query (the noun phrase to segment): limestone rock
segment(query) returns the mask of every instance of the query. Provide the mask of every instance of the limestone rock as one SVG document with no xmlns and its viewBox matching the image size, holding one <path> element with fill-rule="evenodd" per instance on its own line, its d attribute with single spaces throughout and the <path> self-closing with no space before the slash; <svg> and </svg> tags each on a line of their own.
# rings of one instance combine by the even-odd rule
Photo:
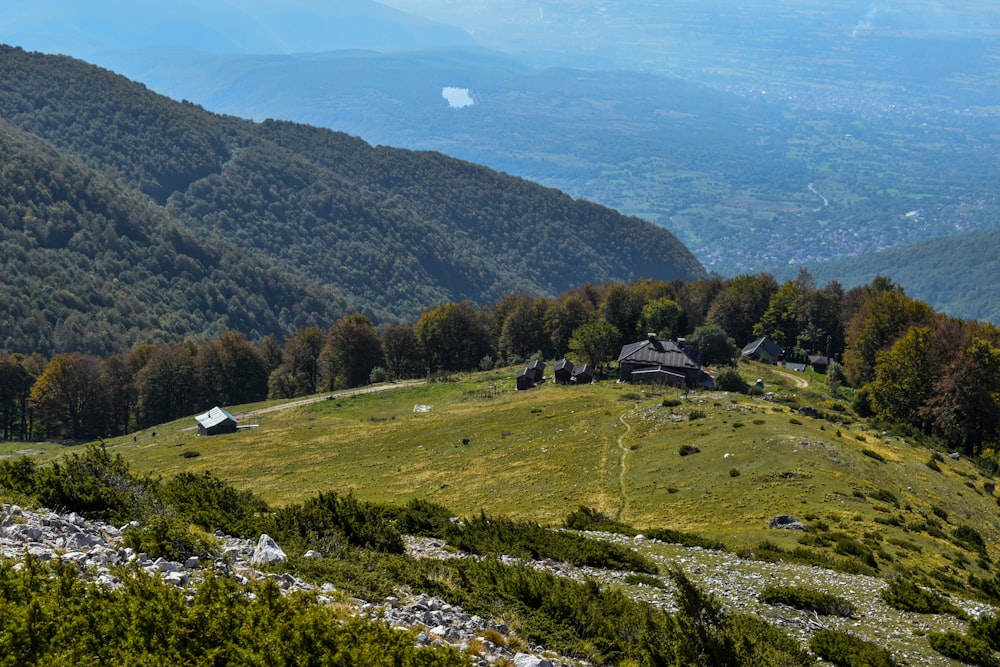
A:
<svg viewBox="0 0 1000 667">
<path fill-rule="evenodd" d="M 278 546 L 272 538 L 266 534 L 262 534 L 259 539 L 250 562 L 254 565 L 282 562 L 287 561 L 287 556 Z"/>
</svg>

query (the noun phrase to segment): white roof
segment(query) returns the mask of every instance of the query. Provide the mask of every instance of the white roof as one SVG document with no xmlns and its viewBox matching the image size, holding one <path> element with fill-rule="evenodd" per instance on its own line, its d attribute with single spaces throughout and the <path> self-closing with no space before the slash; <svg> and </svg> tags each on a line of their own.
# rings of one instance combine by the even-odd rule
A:
<svg viewBox="0 0 1000 667">
<path fill-rule="evenodd" d="M 198 415 L 195 418 L 200 425 L 207 429 L 218 425 L 228 421 L 237 422 L 236 418 L 231 413 L 220 407 L 216 406 L 204 414 Z"/>
</svg>

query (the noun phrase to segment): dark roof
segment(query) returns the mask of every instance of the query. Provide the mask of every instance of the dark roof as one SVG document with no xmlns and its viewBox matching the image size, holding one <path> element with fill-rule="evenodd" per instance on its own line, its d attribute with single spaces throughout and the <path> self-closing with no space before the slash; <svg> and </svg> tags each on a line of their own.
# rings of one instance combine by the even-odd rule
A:
<svg viewBox="0 0 1000 667">
<path fill-rule="evenodd" d="M 195 416 L 196 421 L 205 429 L 209 429 L 229 421 L 235 424 L 237 420 L 231 413 L 220 407 L 214 407 L 206 413 Z"/>
<path fill-rule="evenodd" d="M 663 366 L 671 368 L 677 368 L 697 370 L 699 366 L 673 341 L 665 341 L 657 339 L 649 339 L 626 345 L 622 349 L 618 358 L 619 364 L 626 363 Z"/>
<path fill-rule="evenodd" d="M 595 375 L 595 369 L 592 365 L 588 364 L 583 365 L 575 368 L 573 372 L 573 376 L 587 375 L 591 377 Z"/>
<path fill-rule="evenodd" d="M 749 356 L 764 353 L 776 359 L 781 355 L 782 350 L 777 344 L 765 336 L 757 340 L 747 344 L 742 350 L 742 356 Z"/>
<path fill-rule="evenodd" d="M 569 372 L 572 372 L 574 365 L 568 358 L 563 358 L 556 362 L 554 366 L 554 371 L 558 372 L 565 369 Z"/>
</svg>

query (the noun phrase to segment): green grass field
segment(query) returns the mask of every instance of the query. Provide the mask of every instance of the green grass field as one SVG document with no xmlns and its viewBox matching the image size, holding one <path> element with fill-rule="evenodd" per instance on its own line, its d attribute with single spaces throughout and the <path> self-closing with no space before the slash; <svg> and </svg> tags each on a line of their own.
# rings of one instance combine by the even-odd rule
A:
<svg viewBox="0 0 1000 667">
<path fill-rule="evenodd" d="M 138 472 L 166 477 L 179 472 L 208 470 L 242 488 L 253 490 L 274 506 L 297 502 L 322 491 L 351 492 L 360 499 L 401 503 L 413 498 L 433 500 L 464 516 L 486 511 L 556 525 L 581 504 L 641 528 L 674 528 L 721 540 L 734 549 L 768 540 L 793 549 L 802 533 L 767 529 L 769 517 L 791 513 L 818 532 L 840 532 L 880 550 L 881 561 L 951 576 L 978 558 L 950 538 L 958 525 L 974 526 L 991 545 L 998 533 L 996 503 L 991 487 L 970 462 L 943 457 L 936 471 L 927 466 L 932 451 L 904 439 L 874 431 L 851 415 L 845 401 L 830 399 L 823 376 L 808 373 L 809 388 L 796 388 L 792 378 L 766 366 L 742 366 L 749 381 L 761 377 L 776 400 L 705 391 L 685 397 L 678 390 L 641 388 L 608 381 L 582 387 L 545 384 L 530 391 L 514 392 L 513 369 L 458 376 L 451 381 L 403 387 L 377 393 L 321 400 L 305 406 L 240 417 L 241 424 L 259 425 L 232 435 L 198 436 L 191 418 L 176 422 L 106 443 Z M 798 405 L 816 405 L 826 418 L 799 416 Z M 698 448 L 698 453 L 680 456 L 684 444 Z M 238 417 L 261 405 L 231 409 Z M 414 412 L 416 405 L 432 406 L 428 412 Z"/>
</svg>

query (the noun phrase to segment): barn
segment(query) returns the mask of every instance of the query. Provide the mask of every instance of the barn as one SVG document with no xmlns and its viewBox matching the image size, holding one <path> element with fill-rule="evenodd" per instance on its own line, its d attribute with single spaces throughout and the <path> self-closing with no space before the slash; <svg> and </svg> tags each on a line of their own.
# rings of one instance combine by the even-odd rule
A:
<svg viewBox="0 0 1000 667">
<path fill-rule="evenodd" d="M 228 433 L 232 433 L 237 431 L 237 420 L 231 413 L 220 407 L 216 406 L 204 414 L 198 415 L 195 418 L 198 423 L 198 429 L 199 435 L 214 435 Z"/>
<path fill-rule="evenodd" d="M 701 374 L 701 367 L 674 341 L 657 339 L 657 335 L 650 333 L 645 340 L 626 345 L 621 350 L 618 360 L 620 381 L 634 383 L 656 383 L 682 387 L 694 387 L 698 385 Z"/>
</svg>

